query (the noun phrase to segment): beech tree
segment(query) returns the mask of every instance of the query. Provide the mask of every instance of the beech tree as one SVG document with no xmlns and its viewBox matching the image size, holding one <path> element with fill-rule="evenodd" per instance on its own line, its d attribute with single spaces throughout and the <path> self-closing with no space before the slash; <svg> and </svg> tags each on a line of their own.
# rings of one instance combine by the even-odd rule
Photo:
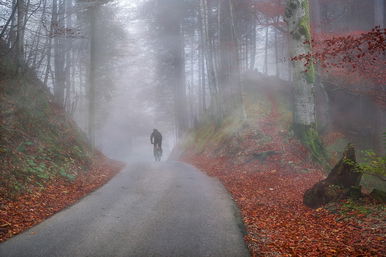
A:
<svg viewBox="0 0 386 257">
<path fill-rule="evenodd" d="M 293 114 L 293 125 L 295 133 L 301 139 L 311 148 L 313 157 L 321 162 L 322 154 L 322 148 L 316 127 L 315 106 L 314 84 L 315 78 L 315 72 L 313 63 L 307 63 L 307 67 L 301 62 L 296 62 L 292 61 L 292 72 L 293 78 L 292 82 L 293 88 L 293 103 L 294 107 Z M 289 41 L 289 53 L 291 58 L 306 53 L 310 51 L 310 45 L 304 44 L 305 41 L 311 41 L 310 18 L 309 0 L 288 0 L 285 12 L 285 19 L 288 25 Z"/>
</svg>

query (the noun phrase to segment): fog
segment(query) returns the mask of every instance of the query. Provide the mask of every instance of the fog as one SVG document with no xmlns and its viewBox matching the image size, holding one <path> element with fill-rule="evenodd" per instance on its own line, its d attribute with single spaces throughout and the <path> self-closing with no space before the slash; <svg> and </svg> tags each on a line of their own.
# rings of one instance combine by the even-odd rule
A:
<svg viewBox="0 0 386 257">
<path fill-rule="evenodd" d="M 331 1 L 309 0 L 309 10 L 302 10 L 308 17 L 306 26 L 297 20 L 289 22 L 292 7 L 283 0 L 242 0 L 238 1 L 180 0 L 130 0 L 98 1 L 68 0 L 40 1 L 29 1 L 25 12 L 19 11 L 14 1 L 0 1 L 0 7 L 2 35 L 6 46 L 17 50 L 18 60 L 25 59 L 27 65 L 51 92 L 58 103 L 73 117 L 95 146 L 110 157 L 126 161 L 133 160 L 151 160 L 153 155 L 149 136 L 155 127 L 163 134 L 164 159 L 167 159 L 174 146 L 199 125 L 210 120 L 220 126 L 225 117 L 240 109 L 240 117 L 246 118 L 244 98 L 249 94 L 245 90 L 245 80 L 254 85 L 256 91 L 262 88 L 258 84 L 266 78 L 277 78 L 278 83 L 292 87 L 287 96 L 294 106 L 294 122 L 303 125 L 322 124 L 318 128 L 322 134 L 342 129 L 346 134 L 352 134 L 354 141 L 366 141 L 362 136 L 363 124 L 377 124 L 370 129 L 366 126 L 366 135 L 370 135 L 370 146 L 380 153 L 384 151 L 380 138 L 385 126 L 384 114 L 385 96 L 382 42 L 373 42 L 375 47 L 366 48 L 366 40 L 371 41 L 376 32 L 380 39 L 382 34 L 376 26 L 384 27 L 385 4 L 381 1 Z M 305 68 L 304 63 L 311 60 L 290 61 L 308 53 L 315 65 Z M 25 14 L 25 31 L 15 25 L 18 21 L 15 17 Z M 360 108 L 346 108 L 350 101 L 361 103 Z M 340 41 L 347 43 L 341 49 L 335 44 Z M 21 45 L 15 38 L 15 33 L 23 39 Z M 325 52 L 330 48 L 335 49 L 335 53 Z M 332 39 L 330 46 L 322 45 Z M 310 38 L 314 39 L 312 47 L 309 43 Z M 341 115 L 348 117 L 342 121 Z"/>
<path fill-rule="evenodd" d="M 157 51 L 164 51 L 153 46 L 161 41 L 171 42 L 177 39 L 167 35 L 156 34 L 158 29 L 153 17 L 149 17 L 149 5 L 153 1 L 139 0 L 128 0 L 126 1 L 118 1 L 115 11 L 117 16 L 127 35 L 127 39 L 122 48 L 123 54 L 119 57 L 119 66 L 120 72 L 115 74 L 113 92 L 111 98 L 103 111 L 105 114 L 96 129 L 96 146 L 107 155 L 115 159 L 126 161 L 141 161 L 153 159 L 152 145 L 150 143 L 150 134 L 155 127 L 163 134 L 163 156 L 166 160 L 177 141 L 175 122 L 172 103 L 164 103 L 161 95 L 170 93 L 159 89 L 160 85 L 165 87 L 163 74 L 159 74 L 159 65 L 157 61 Z M 288 80 L 288 63 L 285 59 L 286 51 L 282 42 L 280 46 L 281 50 L 278 57 L 275 56 L 274 41 L 273 35 L 268 40 L 269 47 L 266 46 L 265 37 L 268 33 L 274 33 L 275 28 L 267 28 L 263 25 L 257 28 L 255 71 L 259 74 L 265 74 L 272 77 L 277 70 L 275 58 L 279 59 L 278 65 L 281 72 L 281 78 Z M 197 49 L 193 49 L 189 42 L 185 42 L 185 51 L 186 95 L 197 95 L 199 82 L 199 59 L 189 60 L 196 53 Z M 194 113 L 196 119 L 198 114 L 192 105 L 198 105 L 198 99 L 192 99 L 188 110 Z M 195 44 L 199 44 L 198 35 L 194 34 L 192 39 Z M 85 122 L 84 117 L 80 116 L 79 123 Z M 210 105 L 210 97 L 206 96 L 206 100 Z M 176 16 L 184 14 L 176 14 L 174 9 L 172 14 Z M 189 121 L 191 127 L 194 121 Z M 189 77 L 191 73 L 198 73 L 193 75 Z M 268 52 L 263 52 L 266 47 Z"/>
<path fill-rule="evenodd" d="M 384 256 L 384 208 L 386 185 L 386 0 L 0 0 L 0 242 L 17 234 L 46 219 L 45 223 L 9 241 L 21 239 L 21 246 L 0 243 L 1 255 L 9 250 L 32 256 L 85 256 L 186 256 L 245 256 L 225 250 L 221 243 L 237 241 L 248 256 L 244 240 L 252 256 Z M 52 214 L 72 205 L 64 211 L 48 219 Z"/>
<path fill-rule="evenodd" d="M 159 129 L 164 137 L 164 159 L 168 156 L 179 138 L 181 139 L 188 129 L 194 127 L 200 119 L 205 108 L 212 109 L 212 114 L 219 115 L 215 110 L 211 88 L 209 63 L 202 64 L 200 58 L 203 37 L 199 31 L 200 16 L 187 12 L 187 8 L 194 8 L 197 13 L 203 6 L 199 7 L 199 1 L 189 1 L 183 6 L 172 1 L 119 1 L 115 7 L 116 14 L 128 37 L 124 45 L 126 53 L 119 57 L 119 65 L 120 72 L 115 74 L 113 93 L 109 103 L 104 111 L 105 115 L 96 130 L 96 145 L 109 156 L 122 160 L 149 160 L 153 158 L 149 136 L 154 127 Z M 228 102 L 219 107 L 225 112 L 239 107 L 230 104 L 235 94 L 226 92 L 237 92 L 233 78 L 245 74 L 253 74 L 257 83 L 265 76 L 276 77 L 287 82 L 292 80 L 291 68 L 289 62 L 288 39 L 283 30 L 285 25 L 283 16 L 277 16 L 280 11 L 265 9 L 264 4 L 273 8 L 281 9 L 279 1 L 270 3 L 258 0 L 256 5 L 246 9 L 241 8 L 234 18 L 237 26 L 236 36 L 239 36 L 239 64 L 226 64 L 228 58 L 234 58 L 229 51 L 223 52 L 221 38 L 217 38 L 219 48 L 211 58 L 219 58 L 217 64 L 219 82 L 224 84 L 223 98 Z M 371 14 L 372 10 L 369 6 L 359 15 L 353 6 L 346 3 L 337 8 L 331 3 L 321 3 L 312 0 L 312 23 L 316 32 L 323 29 L 327 33 L 344 34 L 359 30 L 363 31 L 372 29 Z M 346 123 L 340 120 L 342 113 L 334 110 L 342 109 L 342 103 L 353 101 L 350 97 L 342 96 L 338 102 L 333 103 L 334 96 L 327 90 L 327 99 L 317 95 L 320 103 L 316 110 L 319 116 L 323 118 L 323 105 L 330 105 L 330 114 L 327 121 L 321 118 L 320 123 L 331 129 L 337 128 L 361 134 L 365 128 L 354 125 L 363 124 L 376 107 L 369 103 L 362 105 L 361 110 L 356 115 L 345 109 L 347 116 Z M 249 10 L 261 7 L 257 12 L 258 23 L 254 25 L 255 32 L 250 37 Z M 220 7 L 215 3 L 207 2 L 210 12 L 207 23 L 216 22 L 209 17 L 217 18 Z M 180 32 L 173 31 L 171 27 L 173 22 L 181 22 Z M 373 144 L 354 136 L 353 141 L 368 146 Z M 183 75 L 176 73 L 177 62 L 183 62 Z M 230 75 L 221 74 L 227 67 L 232 69 Z M 205 82 L 205 73 L 200 70 L 202 65 L 208 69 Z M 180 56 L 176 52 L 182 45 L 184 54 Z M 209 35 L 214 41 L 218 35 L 209 31 Z M 381 133 L 376 131 L 366 131 L 367 135 Z M 185 104 L 178 107 L 179 98 Z M 184 88 L 181 96 L 178 87 Z M 325 19 L 319 25 L 317 19 Z M 241 42 L 246 39 L 246 46 Z M 348 117 L 355 115 L 354 120 Z M 205 101 L 207 106 L 201 107 Z"/>
<path fill-rule="evenodd" d="M 175 143 L 175 137 L 173 129 L 173 115 L 164 115 L 160 118 L 162 111 L 158 109 L 160 104 L 157 100 L 156 91 L 158 83 L 155 71 L 155 64 L 151 42 L 147 28 L 149 25 L 144 17 L 139 17 L 138 13 L 144 1 L 130 1 L 119 1 L 118 8 L 116 8 L 118 18 L 127 34 L 127 40 L 122 47 L 123 56 L 118 56 L 119 68 L 120 72 L 115 74 L 111 98 L 109 99 L 103 112 L 104 114 L 96 129 L 96 147 L 108 156 L 115 159 L 128 162 L 133 161 L 146 161 L 153 160 L 153 147 L 150 143 L 150 135 L 155 127 L 163 134 L 163 158 L 167 159 Z M 80 118 L 78 123 L 83 123 Z"/>
<path fill-rule="evenodd" d="M 97 139 L 96 143 L 97 147 L 110 157 L 124 161 L 139 160 L 148 160 L 153 159 L 152 145 L 150 143 L 150 135 L 154 128 L 158 128 L 164 136 L 164 151 L 166 159 L 173 144 L 171 140 L 172 134 L 168 125 L 161 122 L 157 119 L 156 101 L 154 92 L 155 88 L 155 78 L 153 72 L 153 58 L 146 43 L 146 33 L 142 20 L 126 18 L 128 24 L 125 28 L 129 36 L 130 41 L 126 46 L 130 53 L 120 60 L 122 67 L 122 73 L 117 76 L 113 95 L 106 111 L 106 116 L 104 120 L 97 129 Z M 166 122 L 172 122 L 172 119 Z"/>
</svg>

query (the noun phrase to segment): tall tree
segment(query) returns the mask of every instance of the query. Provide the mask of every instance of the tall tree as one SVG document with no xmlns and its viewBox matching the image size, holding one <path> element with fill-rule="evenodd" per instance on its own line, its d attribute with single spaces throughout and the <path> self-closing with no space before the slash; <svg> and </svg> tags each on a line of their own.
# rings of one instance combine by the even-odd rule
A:
<svg viewBox="0 0 386 257">
<path fill-rule="evenodd" d="M 95 145 L 95 129 L 96 101 L 95 103 L 96 95 L 95 90 L 96 84 L 95 86 L 96 79 L 95 81 L 96 75 L 96 43 L 97 45 L 96 38 L 96 22 L 97 6 L 93 5 L 88 9 L 90 20 L 90 56 L 89 79 L 89 89 L 88 93 L 89 97 L 88 122 L 88 131 L 89 137 L 92 147 L 96 146 Z"/>
<path fill-rule="evenodd" d="M 54 87 L 54 96 L 56 101 L 59 105 L 64 106 L 65 88 L 65 34 L 63 33 L 65 26 L 65 4 L 63 0 L 53 0 L 52 16 L 53 16 L 52 20 L 54 28 L 54 72 L 55 76 Z"/>
<path fill-rule="evenodd" d="M 385 12 L 384 14 L 385 9 L 384 7 L 385 3 L 384 0 L 374 0 L 374 20 L 375 26 L 385 27 L 384 26 L 384 20 Z"/>
<path fill-rule="evenodd" d="M 157 0 L 155 5 L 157 9 L 156 20 L 157 20 L 159 37 L 158 40 L 160 50 L 158 56 L 158 70 L 161 81 L 160 86 L 167 92 L 171 89 L 174 105 L 174 114 L 176 127 L 177 137 L 181 136 L 188 126 L 187 103 L 186 94 L 185 71 L 184 35 L 182 29 L 182 25 L 185 11 L 184 6 L 184 1 L 176 0 Z M 170 12 L 171 8 L 175 11 Z"/>
<path fill-rule="evenodd" d="M 200 12 L 201 24 L 202 46 L 205 59 L 205 64 L 207 71 L 206 73 L 208 78 L 208 86 L 210 94 L 210 102 L 212 113 L 216 116 L 221 116 L 222 110 L 221 112 L 220 101 L 218 91 L 218 71 L 215 60 L 214 37 L 213 26 L 210 26 L 210 13 L 208 4 L 208 0 L 200 0 Z"/>
<path fill-rule="evenodd" d="M 239 47 L 238 38 L 236 32 L 236 20 L 234 6 L 234 2 L 231 0 L 227 0 L 223 1 L 219 1 L 219 53 L 219 87 L 223 104 L 226 103 L 224 110 L 228 113 L 238 107 L 241 103 L 240 79 L 239 52 Z"/>
<path fill-rule="evenodd" d="M 302 139 L 312 150 L 313 157 L 320 160 L 321 145 L 316 128 L 315 105 L 314 87 L 315 73 L 313 63 L 309 63 L 309 64 L 305 71 L 304 63 L 300 62 L 292 62 L 293 80 L 293 93 L 294 113 L 293 124 L 296 135 Z M 285 12 L 285 19 L 288 25 L 289 39 L 289 49 L 290 57 L 294 57 L 306 53 L 310 51 L 310 45 L 303 42 L 311 40 L 310 23 L 310 12 L 308 0 L 287 0 L 287 4 Z"/>
<path fill-rule="evenodd" d="M 16 51 L 17 69 L 17 73 L 22 73 L 24 69 L 24 49 L 25 43 L 24 45 L 25 26 L 25 22 L 27 10 L 26 8 L 25 1 L 23 0 L 18 0 L 17 3 L 17 26 L 16 47 Z"/>
</svg>

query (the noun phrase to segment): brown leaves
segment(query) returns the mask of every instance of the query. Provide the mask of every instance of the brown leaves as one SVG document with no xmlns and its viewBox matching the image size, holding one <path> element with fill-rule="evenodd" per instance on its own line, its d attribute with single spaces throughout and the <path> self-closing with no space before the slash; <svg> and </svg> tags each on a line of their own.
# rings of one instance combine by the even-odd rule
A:
<svg viewBox="0 0 386 257">
<path fill-rule="evenodd" d="M 259 129 L 273 140 L 263 145 L 254 145 L 254 149 L 261 151 L 273 150 L 281 153 L 267 158 L 266 162 L 237 162 L 234 156 L 222 157 L 215 157 L 215 152 L 209 153 L 210 157 L 202 153 L 185 156 L 183 160 L 193 164 L 210 175 L 219 178 L 235 200 L 241 211 L 243 221 L 247 228 L 247 234 L 244 238 L 248 246 L 252 256 L 386 256 L 386 252 L 384 247 L 386 230 L 384 224 L 384 217 L 371 220 L 360 214 L 354 213 L 356 219 L 344 219 L 339 215 L 322 208 L 314 210 L 305 207 L 302 202 L 304 191 L 323 178 L 325 178 L 320 168 L 304 159 L 307 153 L 303 146 L 296 140 L 284 140 L 281 131 L 275 102 L 271 99 L 273 109 L 270 115 L 258 118 L 257 124 L 261 124 Z M 247 132 L 240 148 L 249 149 L 252 137 Z M 324 139 L 328 141 L 341 137 L 341 134 L 334 133 Z M 308 170 L 300 174 L 299 170 Z"/>
<path fill-rule="evenodd" d="M 280 256 L 356 256 L 360 255 L 364 256 L 385 255 L 384 249 L 379 243 L 377 248 L 373 242 L 385 242 L 385 237 L 380 236 L 370 227 L 363 227 L 352 221 L 337 221 L 339 217 L 322 208 L 315 210 L 309 209 L 302 204 L 302 197 L 305 190 L 324 176 L 318 171 L 306 174 L 298 174 L 282 168 L 277 172 L 249 172 L 245 174 L 239 167 L 232 166 L 229 161 L 222 158 L 210 158 L 203 156 L 189 157 L 188 161 L 205 171 L 210 175 L 218 177 L 223 183 L 231 194 L 241 210 L 244 222 L 247 227 L 248 233 L 245 239 L 253 256 L 269 256 L 276 252 Z"/>
<path fill-rule="evenodd" d="M 35 187 L 30 193 L 19 196 L 15 201 L 10 201 L 0 197 L 0 242 L 4 241 L 9 238 L 25 230 L 42 221 L 64 208 L 74 203 L 78 200 L 102 185 L 112 178 L 122 167 L 122 163 L 110 160 L 100 154 L 98 154 L 90 171 L 86 173 L 82 173 L 77 177 L 75 181 L 71 182 L 62 177 L 53 178 L 43 190 Z"/>
</svg>

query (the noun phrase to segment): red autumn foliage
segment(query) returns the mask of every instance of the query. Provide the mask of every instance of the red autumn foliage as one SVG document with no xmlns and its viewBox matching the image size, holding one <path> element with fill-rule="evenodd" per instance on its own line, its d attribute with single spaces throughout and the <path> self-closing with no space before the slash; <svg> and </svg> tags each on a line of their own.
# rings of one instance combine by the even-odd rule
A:
<svg viewBox="0 0 386 257">
<path fill-rule="evenodd" d="M 385 88 L 386 78 L 386 29 L 382 29 L 378 26 L 367 32 L 363 32 L 351 33 L 347 35 L 314 34 L 311 42 L 308 41 L 304 44 L 311 44 L 312 51 L 292 58 L 293 61 L 303 61 L 306 68 L 312 63 L 317 64 L 321 67 L 324 77 L 328 73 L 336 79 L 341 81 L 340 85 L 345 87 L 349 90 L 358 93 L 372 96 L 379 104 L 386 105 L 386 92 Z"/>
<path fill-rule="evenodd" d="M 123 167 L 122 163 L 108 159 L 101 154 L 97 154 L 93 164 L 89 172 L 85 173 L 80 173 L 76 179 L 71 182 L 62 177 L 58 177 L 50 182 L 44 189 L 35 188 L 29 193 L 24 194 L 20 196 L 14 201 L 8 200 L 0 197 L 0 242 L 4 241 L 20 233 L 41 222 L 61 210 L 73 204 L 80 199 L 101 186 L 111 179 Z"/>
<path fill-rule="evenodd" d="M 277 111 L 275 102 L 271 99 L 273 109 L 271 113 L 263 118 L 258 119 L 257 123 L 261 125 L 261 129 L 264 134 L 272 138 L 271 142 L 261 145 L 256 145 L 250 136 L 246 135 L 241 148 L 248 149 L 252 146 L 258 152 L 272 150 L 278 153 L 269 157 L 264 161 L 257 160 L 238 163 L 236 156 L 213 157 L 213 152 L 209 155 L 201 153 L 187 152 L 182 159 L 196 166 L 211 176 L 219 178 L 236 202 L 241 211 L 244 223 L 247 229 L 247 234 L 244 238 L 248 246 L 252 256 L 386 256 L 386 251 L 384 246 L 386 242 L 384 221 L 375 214 L 373 216 L 352 212 L 353 219 L 342 216 L 321 208 L 314 210 L 307 208 L 302 202 L 304 191 L 325 177 L 320 168 L 306 159 L 306 149 L 296 140 L 286 140 L 278 123 L 279 115 Z M 330 140 L 341 135 L 336 133 L 325 140 Z"/>
</svg>

